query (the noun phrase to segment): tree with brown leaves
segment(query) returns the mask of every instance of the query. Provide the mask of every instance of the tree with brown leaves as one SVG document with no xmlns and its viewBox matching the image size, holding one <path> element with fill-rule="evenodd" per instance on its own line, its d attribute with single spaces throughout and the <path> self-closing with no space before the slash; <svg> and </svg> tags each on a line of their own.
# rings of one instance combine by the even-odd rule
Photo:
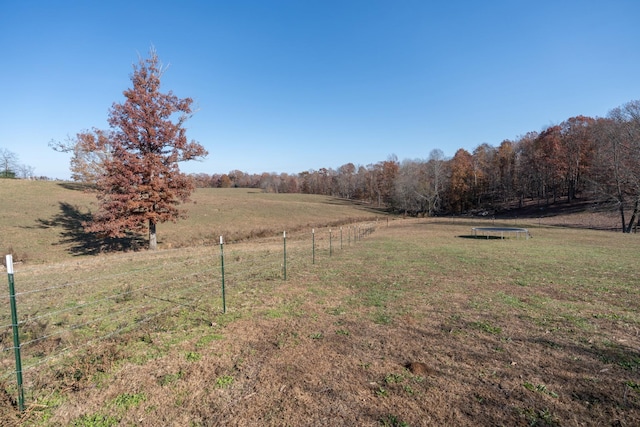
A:
<svg viewBox="0 0 640 427">
<path fill-rule="evenodd" d="M 451 173 L 448 199 L 450 204 L 450 209 L 454 212 L 461 213 L 473 207 L 473 200 L 472 193 L 474 181 L 473 170 L 473 158 L 471 154 L 464 149 L 458 149 L 450 163 Z"/>
<path fill-rule="evenodd" d="M 208 154 L 202 145 L 194 141 L 188 142 L 183 124 L 192 114 L 192 98 L 179 98 L 170 91 L 166 93 L 160 92 L 160 83 L 164 70 L 153 48 L 149 58 L 140 60 L 131 77 L 133 87 L 124 91 L 125 101 L 119 104 L 113 103 L 108 119 L 111 130 L 100 134 L 100 139 L 79 133 L 78 140 L 95 142 L 97 151 L 108 147 L 109 155 L 102 158 L 103 171 L 96 183 L 100 206 L 86 230 L 105 237 L 117 238 L 149 230 L 149 249 L 157 249 L 156 224 L 185 218 L 186 213 L 178 208 L 179 204 L 187 201 L 194 188 L 192 179 L 179 171 L 179 162 L 202 158 Z"/>
</svg>

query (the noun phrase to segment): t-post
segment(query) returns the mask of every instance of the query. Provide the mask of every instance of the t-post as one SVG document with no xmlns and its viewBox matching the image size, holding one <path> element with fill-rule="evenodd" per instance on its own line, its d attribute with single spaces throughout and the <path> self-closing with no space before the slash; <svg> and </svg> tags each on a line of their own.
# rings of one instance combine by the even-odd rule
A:
<svg viewBox="0 0 640 427">
<path fill-rule="evenodd" d="M 332 256 L 332 231 L 333 230 L 329 229 L 329 256 Z"/>
<path fill-rule="evenodd" d="M 312 229 L 312 264 L 315 264 L 315 229 Z"/>
<path fill-rule="evenodd" d="M 226 307 L 225 286 L 225 281 L 224 262 L 223 237 L 221 234 L 220 239 L 220 254 L 221 262 L 222 292 L 223 313 L 226 313 Z"/>
<path fill-rule="evenodd" d="M 6 265 L 8 276 L 8 280 L 10 299 L 11 312 L 13 335 L 15 360 L 18 391 L 18 403 L 20 412 L 24 412 L 24 396 L 21 361 L 18 322 L 15 294 L 13 262 L 11 253 L 10 255 L 6 255 Z"/>
<path fill-rule="evenodd" d="M 286 258 L 287 258 L 286 253 L 286 231 L 284 231 L 283 234 L 283 242 L 284 248 L 283 246 L 284 251 L 283 270 L 283 274 L 284 278 L 283 278 L 286 282 L 287 277 L 287 273 Z"/>
</svg>

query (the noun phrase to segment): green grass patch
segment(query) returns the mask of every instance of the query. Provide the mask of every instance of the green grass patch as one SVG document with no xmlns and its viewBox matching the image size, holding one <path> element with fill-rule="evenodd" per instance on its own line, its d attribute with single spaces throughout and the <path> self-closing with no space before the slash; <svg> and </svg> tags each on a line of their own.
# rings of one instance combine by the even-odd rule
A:
<svg viewBox="0 0 640 427">
<path fill-rule="evenodd" d="M 472 328 L 494 335 L 498 335 L 502 333 L 502 328 L 493 325 L 487 322 L 483 321 L 477 321 L 475 322 L 471 322 L 470 325 Z"/>
<path fill-rule="evenodd" d="M 117 426 L 120 422 L 120 418 L 115 416 L 107 415 L 100 413 L 95 413 L 97 414 L 84 415 L 72 422 L 73 427 L 110 427 Z"/>
<path fill-rule="evenodd" d="M 548 389 L 545 384 L 541 384 L 533 385 L 535 384 L 528 382 L 523 383 L 523 385 L 526 389 L 532 391 L 548 395 L 555 398 L 559 398 L 558 397 L 557 393 L 554 392 L 549 390 Z"/>
<path fill-rule="evenodd" d="M 148 399 L 144 393 L 137 393 L 133 394 L 127 393 L 118 395 L 112 402 L 116 408 L 121 409 L 125 411 L 133 407 L 135 407 Z"/>
<path fill-rule="evenodd" d="M 217 378 L 215 383 L 218 388 L 227 388 L 231 386 L 234 382 L 234 378 L 233 377 L 228 375 L 227 375 L 222 376 Z"/>
<path fill-rule="evenodd" d="M 213 334 L 205 335 L 198 339 L 196 343 L 196 348 L 203 348 L 205 347 L 212 342 L 220 340 L 221 340 L 225 337 L 221 334 L 217 334 Z"/>
<path fill-rule="evenodd" d="M 167 386 L 172 384 L 182 379 L 185 375 L 184 371 L 180 370 L 179 372 L 173 373 L 163 375 L 158 381 L 161 386 Z"/>
</svg>

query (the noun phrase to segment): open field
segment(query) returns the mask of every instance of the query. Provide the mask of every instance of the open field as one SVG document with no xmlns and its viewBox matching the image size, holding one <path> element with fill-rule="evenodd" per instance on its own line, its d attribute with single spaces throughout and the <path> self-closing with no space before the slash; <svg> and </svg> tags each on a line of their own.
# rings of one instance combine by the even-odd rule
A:
<svg viewBox="0 0 640 427">
<path fill-rule="evenodd" d="M 25 347 L 25 391 L 28 409 L 21 418 L 10 400 L 15 399 L 15 377 L 3 375 L 0 389 L 7 392 L 0 399 L 0 419 L 7 425 L 427 426 L 640 426 L 640 324 L 637 264 L 634 257 L 640 248 L 637 235 L 547 226 L 535 219 L 506 223 L 531 228 L 534 239 L 471 239 L 471 227 L 486 225 L 482 220 L 398 219 L 390 221 L 363 221 L 375 228 L 375 232 L 356 242 L 350 237 L 339 247 L 336 239 L 330 256 L 326 228 L 318 231 L 315 263 L 312 262 L 307 232 L 293 232 L 287 247 L 287 280 L 282 280 L 282 241 L 277 238 L 239 241 L 225 247 L 227 313 L 221 313 L 219 247 L 187 237 L 178 249 L 94 256 L 50 255 L 51 259 L 16 266 L 20 318 L 27 318 L 23 338 L 34 343 Z M 282 227 L 267 205 L 253 208 L 248 200 L 244 211 L 247 216 L 231 214 L 227 221 L 240 237 L 259 234 L 245 231 Z M 302 200 L 296 214 L 284 219 L 300 229 L 341 219 L 315 219 L 328 199 L 309 209 Z M 11 370 L 11 353 L 4 352 L 2 364 L 4 373 Z M 0 305 L 0 324 L 7 325 L 8 303 Z M 234 206 L 234 194 L 219 205 Z"/>
<path fill-rule="evenodd" d="M 285 231 L 310 233 L 312 229 L 370 219 L 384 216 L 378 211 L 328 197 L 298 194 L 268 194 L 255 189 L 197 189 L 192 196 L 192 201 L 183 207 L 188 210 L 188 219 L 174 223 L 158 224 L 159 247 L 163 249 L 216 244 L 221 234 L 227 242 L 274 236 Z M 82 230 L 82 222 L 90 219 L 90 212 L 97 210 L 96 194 L 84 192 L 82 187 L 74 183 L 13 180 L 3 180 L 0 187 L 0 227 L 1 233 L 0 252 L 12 252 L 16 261 L 25 261 L 31 264 L 68 259 L 73 256 L 95 254 L 100 244 Z"/>
</svg>

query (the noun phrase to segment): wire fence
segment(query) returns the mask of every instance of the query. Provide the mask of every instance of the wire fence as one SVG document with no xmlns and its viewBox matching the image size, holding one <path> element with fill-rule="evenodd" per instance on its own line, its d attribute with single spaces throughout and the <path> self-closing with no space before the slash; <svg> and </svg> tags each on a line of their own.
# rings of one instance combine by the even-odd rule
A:
<svg viewBox="0 0 640 427">
<path fill-rule="evenodd" d="M 51 367 L 82 350 L 122 333 L 134 330 L 158 318 L 185 308 L 212 316 L 226 313 L 225 288 L 237 292 L 242 289 L 251 289 L 270 281 L 289 280 L 308 271 L 318 261 L 328 259 L 346 247 L 351 246 L 375 231 L 377 223 L 360 223 L 336 228 L 312 230 L 308 233 L 287 234 L 247 244 L 236 243 L 226 244 L 221 235 L 219 247 L 193 248 L 126 254 L 47 266 L 26 267 L 14 273 L 11 258 L 7 255 L 7 270 L 9 277 L 9 294 L 0 303 L 0 382 L 17 394 L 20 410 L 24 410 L 23 388 L 30 387 L 29 373 L 45 366 Z M 231 306 L 234 311 L 243 309 Z"/>
</svg>

